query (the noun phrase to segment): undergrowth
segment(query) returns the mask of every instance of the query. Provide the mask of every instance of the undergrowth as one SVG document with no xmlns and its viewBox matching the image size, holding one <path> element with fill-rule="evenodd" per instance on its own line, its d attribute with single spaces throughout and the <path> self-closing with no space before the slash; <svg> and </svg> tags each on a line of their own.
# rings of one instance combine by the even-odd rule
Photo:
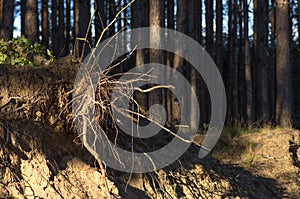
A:
<svg viewBox="0 0 300 199">
<path fill-rule="evenodd" d="M 13 38 L 12 40 L 4 39 L 0 39 L 0 64 L 6 64 L 23 66 L 27 65 L 28 66 L 39 66 L 45 63 L 54 59 L 52 52 L 43 45 L 38 43 L 37 42 L 33 44 L 27 39 L 23 36 L 19 36 L 21 37 Z"/>
</svg>

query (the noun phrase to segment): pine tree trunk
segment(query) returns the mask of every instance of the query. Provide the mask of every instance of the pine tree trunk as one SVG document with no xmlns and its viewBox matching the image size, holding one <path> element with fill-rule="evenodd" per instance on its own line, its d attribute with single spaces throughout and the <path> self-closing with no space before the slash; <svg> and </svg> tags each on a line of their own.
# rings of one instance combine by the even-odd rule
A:
<svg viewBox="0 0 300 199">
<path fill-rule="evenodd" d="M 216 0 L 216 64 L 218 67 L 221 74 L 222 76 L 223 70 L 223 34 L 223 22 L 223 4 L 222 0 Z"/>
<path fill-rule="evenodd" d="M 14 13 L 14 5 L 15 1 L 13 0 L 0 0 L 0 39 L 5 38 L 10 39 L 13 37 L 13 33 Z"/>
<path fill-rule="evenodd" d="M 38 37 L 39 33 L 38 26 L 38 4 L 37 0 L 22 0 L 21 4 L 22 20 L 21 34 L 22 34 L 28 39 L 32 42 L 36 42 L 39 40 Z"/>
<path fill-rule="evenodd" d="M 297 11 L 298 21 L 298 45 L 299 47 L 298 48 L 300 49 L 300 1 L 299 0 L 297 1 L 298 7 L 298 11 L 297 9 L 298 13 Z"/>
<path fill-rule="evenodd" d="M 245 70 L 244 51 L 244 45 L 243 32 L 244 34 L 243 27 L 243 21 L 242 2 L 244 0 L 239 0 L 237 11 L 238 13 L 239 30 L 238 47 L 239 45 L 238 52 L 238 97 L 239 105 L 238 110 L 239 108 L 239 120 L 240 124 L 244 123 L 244 122 L 246 118 L 246 107 L 245 96 L 246 98 L 245 89 Z"/>
<path fill-rule="evenodd" d="M 276 121 L 279 126 L 284 127 L 291 127 L 293 109 L 292 108 L 293 101 L 292 90 L 291 74 L 290 51 L 289 26 L 289 0 L 276 0 L 276 31 L 277 39 L 276 54 L 277 60 L 276 64 L 277 86 L 276 117 Z"/>
<path fill-rule="evenodd" d="M 276 13 L 275 0 L 272 0 L 271 3 L 271 35 L 270 54 L 270 63 L 269 61 L 270 67 L 270 96 L 271 96 L 270 100 L 271 116 L 272 124 L 275 124 L 276 122 L 276 52 L 275 43 L 276 35 L 275 37 L 276 23 Z"/>
<path fill-rule="evenodd" d="M 67 51 L 66 45 L 65 30 L 65 24 L 64 19 L 65 21 L 64 6 L 64 0 L 58 0 L 58 39 L 59 37 L 58 44 L 58 49 L 59 51 L 57 52 L 58 57 L 63 57 L 70 53 L 68 52 Z"/>
<path fill-rule="evenodd" d="M 239 102 L 238 97 L 239 97 L 238 92 L 238 72 L 237 53 L 237 0 L 234 0 L 233 11 L 233 27 L 231 37 L 232 35 L 232 49 L 230 52 L 230 56 L 232 56 L 232 65 L 228 67 L 232 67 L 232 121 L 235 126 L 238 124 L 239 110 L 239 105 L 238 107 Z"/>
<path fill-rule="evenodd" d="M 153 1 L 149 1 L 149 27 L 152 28 L 156 28 L 161 26 L 163 18 L 162 11 L 162 5 L 160 0 L 151 0 Z M 161 104 L 162 106 L 162 91 L 157 89 L 148 94 L 148 106 L 149 108 L 154 105 L 157 104 Z M 149 57 L 150 63 L 154 63 L 153 67 L 155 67 L 155 63 L 162 63 L 162 53 L 160 50 L 151 48 L 150 51 Z M 150 43 L 155 45 L 156 46 L 160 46 L 161 42 L 161 33 L 160 31 L 156 31 L 150 30 Z M 150 73 L 155 77 L 162 78 L 163 75 L 160 74 L 155 72 Z M 154 113 L 155 116 L 159 116 L 159 113 Z"/>
<path fill-rule="evenodd" d="M 248 127 L 252 124 L 254 120 L 253 107 L 253 94 L 252 79 L 252 75 L 250 59 L 250 50 L 249 39 L 248 14 L 249 10 L 247 2 L 247 0 L 243 0 L 244 20 L 244 33 L 245 53 L 245 71 L 246 91 L 246 109 L 247 121 L 247 125 Z"/>
<path fill-rule="evenodd" d="M 174 28 L 174 0 L 167 0 L 167 28 L 173 30 L 174 30 L 175 26 Z M 167 121 L 167 125 L 168 123 L 169 127 L 172 122 L 172 92 L 169 90 L 167 90 L 166 102 L 167 110 L 167 114 L 168 116 Z M 171 53 L 167 53 L 166 62 L 167 67 L 169 68 L 173 67 L 173 61 L 174 55 Z M 173 78 L 171 73 L 167 73 L 166 75 L 167 75 L 166 77 L 171 83 Z M 173 39 L 172 35 L 168 35 L 168 43 L 173 41 Z"/>
<path fill-rule="evenodd" d="M 139 1 L 135 1 L 132 5 L 131 10 L 131 25 L 132 29 L 139 28 L 143 27 L 143 17 L 145 13 L 145 10 L 143 10 L 143 5 L 147 3 L 149 3 L 145 0 L 141 0 Z M 136 93 L 135 91 L 135 98 L 139 105 L 139 106 L 141 113 L 145 114 L 145 112 L 148 108 L 148 104 L 147 97 L 146 95 L 137 91 Z M 137 49 L 135 53 L 135 66 L 139 69 L 140 67 L 138 66 L 141 66 L 145 64 L 145 54 L 143 49 Z M 142 40 L 143 39 L 141 35 L 138 35 L 138 41 L 141 42 Z M 134 46 L 132 46 L 132 48 L 133 50 Z"/>
<path fill-rule="evenodd" d="M 184 0 L 177 0 L 177 6 L 176 25 L 176 29 L 177 31 L 182 33 L 186 33 L 186 24 L 187 8 L 186 1 Z M 180 107 L 178 99 L 173 95 L 172 96 L 172 123 L 175 124 L 179 122 L 180 120 Z M 176 70 L 182 73 L 183 73 L 183 69 L 184 61 L 179 55 L 175 54 L 174 57 L 174 70 Z M 178 49 L 179 50 L 183 47 L 175 43 L 175 53 Z M 183 96 L 184 91 L 180 90 L 179 89 L 179 94 L 180 92 Z M 175 79 L 172 81 L 176 81 Z M 183 98 L 182 101 L 184 101 Z"/>
<path fill-rule="evenodd" d="M 269 86 L 269 75 L 267 57 L 267 51 L 268 47 L 267 42 L 267 25 L 268 21 L 265 16 L 267 12 L 265 2 L 264 0 L 254 0 L 254 14 L 255 18 L 254 37 L 254 64 L 256 68 L 256 79 L 257 77 L 256 85 L 257 83 L 256 90 L 256 100 L 257 104 L 256 109 L 257 115 L 257 119 L 264 124 L 269 123 L 270 121 L 270 109 Z"/>
<path fill-rule="evenodd" d="M 90 49 L 88 43 L 92 44 L 91 43 L 91 29 L 89 29 L 89 25 L 91 17 L 90 8 L 90 0 L 83 1 L 79 0 L 75 0 L 75 6 L 74 10 L 75 20 L 75 36 L 77 39 L 77 41 L 75 45 L 75 56 L 83 60 L 84 57 L 89 53 Z"/>
<path fill-rule="evenodd" d="M 49 20 L 48 16 L 49 18 L 48 9 L 48 0 L 42 0 L 42 44 L 46 46 L 48 49 L 49 47 Z"/>
</svg>

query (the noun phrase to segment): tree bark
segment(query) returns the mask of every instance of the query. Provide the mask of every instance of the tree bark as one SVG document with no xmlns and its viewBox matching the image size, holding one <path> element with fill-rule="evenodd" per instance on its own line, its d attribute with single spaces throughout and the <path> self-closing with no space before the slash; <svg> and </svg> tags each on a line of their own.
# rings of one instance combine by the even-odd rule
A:
<svg viewBox="0 0 300 199">
<path fill-rule="evenodd" d="M 237 0 L 234 0 L 233 11 L 233 27 L 231 37 L 232 35 L 232 48 L 230 52 L 230 56 L 232 56 L 232 65 L 228 67 L 232 67 L 232 113 L 232 119 L 233 125 L 237 126 L 238 125 L 239 111 L 239 102 L 238 97 L 239 99 L 238 86 L 238 67 L 237 58 L 238 60 L 237 53 L 237 28 Z"/>
<path fill-rule="evenodd" d="M 227 51 L 228 56 L 227 57 L 228 59 L 225 77 L 224 76 L 225 80 L 226 84 L 225 83 L 226 88 L 227 98 L 227 121 L 230 125 L 232 122 L 232 68 L 233 58 L 232 54 L 233 44 L 233 16 L 233 5 L 232 0 L 228 0 L 228 40 L 227 45 L 228 53 Z"/>
<path fill-rule="evenodd" d="M 141 0 L 139 1 L 135 1 L 132 5 L 131 10 L 131 25 L 132 29 L 139 28 L 143 27 L 144 24 L 143 17 L 146 12 L 143 8 L 143 6 L 147 3 L 149 3 L 145 0 Z M 136 93 L 135 91 L 135 98 L 139 105 L 139 106 L 141 113 L 145 114 L 145 113 L 148 108 L 148 103 L 147 96 L 144 94 L 137 91 Z M 145 65 L 145 53 L 143 49 L 137 49 L 135 53 L 135 66 L 139 69 L 144 63 Z M 142 35 L 138 35 L 138 41 L 141 42 L 143 38 L 142 39 Z M 135 46 L 133 46 L 130 48 L 135 48 Z M 132 45 L 136 45 L 134 44 L 133 44 Z"/>
<path fill-rule="evenodd" d="M 39 31 L 38 28 L 38 1 L 36 0 L 22 0 L 21 3 L 21 13 L 22 11 L 21 18 L 21 22 L 22 20 L 21 27 L 21 34 L 22 34 L 28 39 L 32 42 L 38 42 Z"/>
<path fill-rule="evenodd" d="M 174 30 L 175 27 L 173 26 L 175 25 L 174 20 L 174 0 L 167 0 L 167 28 L 173 30 Z M 172 122 L 172 92 L 169 90 L 167 90 L 166 102 L 167 112 L 168 117 L 167 120 L 167 124 L 170 126 Z M 167 51 L 166 64 L 168 68 L 174 67 L 173 66 L 173 60 L 174 56 L 172 53 L 168 52 Z M 171 73 L 167 73 L 167 79 L 172 82 L 172 80 L 173 78 Z M 173 39 L 172 35 L 168 35 L 168 43 L 173 41 Z"/>
<path fill-rule="evenodd" d="M 115 0 L 108 0 L 109 4 L 108 6 L 109 12 L 109 22 L 113 21 L 114 17 L 115 19 L 116 11 L 116 7 Z M 110 37 L 114 35 L 116 33 L 115 28 L 115 22 L 109 29 L 109 35 Z"/>
<path fill-rule="evenodd" d="M 297 11 L 298 21 L 298 45 L 299 47 L 298 48 L 300 49 L 300 1 L 299 0 L 297 1 L 298 7 L 297 5 L 298 9 Z"/>
<path fill-rule="evenodd" d="M 77 39 L 77 42 L 75 46 L 75 56 L 83 60 L 83 59 L 89 52 L 90 51 L 89 44 L 91 44 L 91 30 L 89 26 L 90 21 L 91 17 L 90 8 L 90 0 L 84 0 L 86 1 L 80 0 L 75 0 L 75 9 L 74 13 L 75 17 L 75 37 L 81 39 Z"/>
<path fill-rule="evenodd" d="M 276 51 L 275 42 L 276 38 L 275 34 L 276 26 L 276 13 L 275 0 L 272 0 L 271 3 L 271 31 L 270 54 L 270 60 L 269 64 L 270 72 L 270 103 L 271 115 L 271 119 L 273 126 L 276 122 Z"/>
<path fill-rule="evenodd" d="M 250 127 L 254 120 L 253 107 L 253 94 L 252 79 L 252 75 L 250 59 L 250 54 L 249 35 L 249 30 L 248 23 L 249 25 L 248 16 L 249 9 L 248 5 L 247 0 L 243 0 L 244 20 L 244 33 L 245 53 L 245 71 L 246 91 L 246 108 L 247 122 L 247 126 Z"/>
<path fill-rule="evenodd" d="M 206 49 L 207 51 L 214 60 L 214 40 L 213 23 L 213 16 L 214 18 L 213 11 L 213 1 L 211 0 L 206 0 L 206 4 L 205 2 L 206 8 L 206 43 Z"/>
<path fill-rule="evenodd" d="M 293 102 L 292 89 L 291 75 L 290 50 L 289 27 L 289 0 L 276 0 L 276 29 L 277 41 L 276 54 L 277 60 L 276 64 L 277 86 L 276 117 L 276 121 L 279 126 L 284 127 L 291 127 L 292 123 L 292 106 Z"/>
<path fill-rule="evenodd" d="M 58 0 L 58 36 L 59 40 L 58 41 L 59 45 L 58 49 L 59 49 L 57 56 L 60 57 L 66 56 L 66 55 L 70 53 L 67 50 L 66 45 L 65 28 L 65 23 L 64 4 L 64 0 Z"/>
<path fill-rule="evenodd" d="M 95 16 L 95 38 L 96 42 L 98 41 L 102 32 L 106 25 L 106 18 L 105 11 L 106 11 L 105 7 L 104 0 L 96 0 L 95 3 L 95 7 L 96 11 Z M 106 38 L 102 38 L 100 39 L 104 39 Z"/>
<path fill-rule="evenodd" d="M 198 106 L 198 100 L 192 97 L 192 93 L 194 92 L 197 97 L 197 75 L 196 70 L 193 65 L 189 64 L 190 67 L 187 67 L 186 72 L 189 76 L 189 77 L 191 88 L 187 97 L 190 103 L 189 110 L 189 120 L 190 129 L 193 131 L 197 131 L 198 127 L 197 122 L 198 124 L 198 114 L 200 114 L 195 111 L 198 109 L 194 108 Z M 194 39 L 196 40 L 197 35 L 195 29 L 195 22 L 196 18 L 195 13 L 196 13 L 195 6 L 195 1 L 189 1 L 188 4 L 189 15 L 188 16 L 188 35 Z"/>
<path fill-rule="evenodd" d="M 7 39 L 11 39 L 13 38 L 13 34 L 14 12 L 14 6 L 15 0 L 0 0 L 0 39 L 4 39 L 3 38 Z"/>
<path fill-rule="evenodd" d="M 185 0 L 177 0 L 177 6 L 176 25 L 176 29 L 177 31 L 182 33 L 186 33 L 186 27 L 187 5 Z M 175 124 L 180 121 L 180 107 L 178 99 L 173 95 L 172 96 L 172 123 Z M 183 73 L 183 69 L 184 61 L 179 55 L 175 54 L 174 57 L 174 70 L 176 70 L 182 73 Z M 183 47 L 182 46 L 178 46 L 175 41 L 175 51 L 178 50 L 179 50 Z M 180 92 L 183 96 L 184 91 L 179 91 L 179 94 Z M 172 81 L 176 81 L 175 79 Z"/>
<path fill-rule="evenodd" d="M 240 124 L 244 124 L 246 117 L 246 104 L 245 81 L 245 70 L 244 51 L 244 41 L 243 36 L 244 38 L 243 32 L 244 34 L 243 25 L 243 18 L 242 1 L 244 0 L 239 0 L 237 9 L 238 15 L 239 28 L 238 29 L 239 33 L 238 44 L 239 42 L 238 55 L 238 94 L 239 108 L 238 106 L 239 112 L 239 120 Z"/>
<path fill-rule="evenodd" d="M 254 0 L 254 14 L 255 18 L 254 33 L 254 64 L 256 68 L 256 84 L 257 82 L 256 91 L 256 100 L 257 104 L 256 108 L 257 118 L 262 124 L 266 124 L 270 122 L 270 108 L 269 85 L 269 75 L 267 57 L 267 48 L 268 50 L 267 41 L 267 25 L 268 21 L 265 16 L 267 12 L 265 2 L 264 0 Z"/>
<path fill-rule="evenodd" d="M 46 46 L 48 49 L 49 47 L 49 20 L 48 16 L 49 18 L 48 9 L 48 0 L 42 0 L 42 44 Z"/>
<path fill-rule="evenodd" d="M 163 18 L 162 11 L 162 7 L 161 0 L 151 0 L 153 1 L 149 1 L 149 24 L 150 28 L 156 28 L 161 26 Z M 149 108 L 154 105 L 157 104 L 161 104 L 162 106 L 162 91 L 160 90 L 154 90 L 153 92 L 149 93 L 148 98 L 148 106 Z M 155 63 L 162 63 L 162 53 L 160 50 L 151 48 L 153 49 L 150 49 L 149 59 L 151 64 L 154 63 L 153 67 L 155 67 Z M 151 44 L 155 44 L 155 46 L 160 46 L 161 44 L 161 33 L 160 31 L 156 31 L 150 30 L 150 42 Z M 160 78 L 162 78 L 162 75 L 158 73 L 152 72 L 154 73 L 150 73 L 155 77 Z M 159 113 L 155 113 L 154 112 L 155 116 L 159 116 Z"/>
<path fill-rule="evenodd" d="M 57 56 L 59 52 L 59 46 L 58 42 L 59 38 L 58 31 L 58 23 L 57 19 L 58 15 L 57 16 L 58 11 L 58 7 L 57 0 L 52 0 L 51 11 L 51 48 L 54 54 L 55 55 Z"/>
<path fill-rule="evenodd" d="M 216 0 L 216 64 L 218 67 L 221 74 L 222 76 L 223 70 L 223 34 L 223 4 L 222 0 Z"/>
</svg>

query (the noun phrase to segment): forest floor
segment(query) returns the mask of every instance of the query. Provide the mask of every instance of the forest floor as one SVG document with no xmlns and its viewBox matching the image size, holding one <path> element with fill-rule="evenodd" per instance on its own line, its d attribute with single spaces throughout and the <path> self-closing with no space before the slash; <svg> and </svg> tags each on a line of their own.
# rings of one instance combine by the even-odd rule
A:
<svg viewBox="0 0 300 199">
<path fill-rule="evenodd" d="M 253 133 L 247 133 L 243 135 L 235 135 L 225 132 L 211 155 L 201 160 L 197 158 L 197 146 L 192 146 L 178 161 L 166 168 L 153 173 L 131 175 L 108 169 L 108 184 L 113 198 L 253 198 L 299 198 L 300 189 L 299 174 L 300 164 L 299 160 L 300 152 L 300 132 L 296 130 L 276 130 L 263 130 Z M 94 159 L 84 148 L 73 135 L 63 133 L 59 134 L 52 129 L 40 123 L 23 120 L 11 121 L 1 121 L 0 126 L 0 198 L 104 198 L 104 182 Z"/>
<path fill-rule="evenodd" d="M 7 109 L 0 108 L 0 198 L 63 198 L 70 199 L 93 198 L 100 199 L 105 198 L 105 181 L 93 156 L 86 151 L 77 135 L 65 131 L 69 126 L 58 119 L 56 107 L 65 107 L 63 93 L 73 88 L 70 84 L 75 77 L 76 67 L 72 65 L 63 67 L 66 64 L 57 64 L 50 68 L 36 68 L 30 69 L 5 66 L 0 66 L 0 96 L 0 107 L 4 107 L 10 102 L 10 96 L 21 96 L 31 103 L 33 93 L 38 93 L 37 97 L 44 99 L 33 106 L 26 106 L 17 103 L 12 104 L 12 108 L 25 108 L 24 113 L 12 111 L 13 117 L 6 117 Z M 136 199 L 154 198 L 152 199 L 179 198 L 183 199 L 214 198 L 300 198 L 300 131 L 290 129 L 266 129 L 242 133 L 232 129 L 225 129 L 213 152 L 207 157 L 203 159 L 198 158 L 199 147 L 193 144 L 182 157 L 166 168 L 154 172 L 143 174 L 132 174 L 124 173 L 107 168 L 108 180 L 108 187 L 113 198 Z M 52 126 L 47 125 L 41 118 L 49 118 Z M 201 140 L 201 134 L 194 139 L 196 143 Z M 68 118 L 62 114 L 61 118 Z"/>
</svg>

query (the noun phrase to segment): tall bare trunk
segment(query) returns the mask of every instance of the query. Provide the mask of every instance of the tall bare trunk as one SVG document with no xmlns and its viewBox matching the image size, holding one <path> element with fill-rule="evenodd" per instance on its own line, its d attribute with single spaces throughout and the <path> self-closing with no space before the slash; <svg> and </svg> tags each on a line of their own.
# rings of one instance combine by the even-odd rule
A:
<svg viewBox="0 0 300 199">
<path fill-rule="evenodd" d="M 144 7 L 144 5 L 148 3 L 146 0 L 139 0 L 141 1 L 136 1 L 132 4 L 131 11 L 131 25 L 132 29 L 139 28 L 143 27 L 144 23 L 145 23 L 143 19 L 145 13 L 147 12 L 143 9 Z M 146 95 L 142 93 L 138 92 L 135 93 L 135 98 L 139 105 L 139 107 L 142 113 L 145 113 L 148 107 L 148 103 Z M 143 49 L 137 49 L 135 53 L 135 66 L 139 69 L 144 63 L 145 65 L 145 54 Z M 143 39 L 142 35 L 138 35 L 138 40 L 140 43 Z M 135 46 L 132 46 L 132 48 L 135 48 Z"/>
<path fill-rule="evenodd" d="M 254 64 L 256 68 L 256 76 L 257 80 L 256 93 L 256 100 L 257 104 L 256 109 L 257 115 L 257 119 L 264 124 L 270 122 L 270 109 L 269 86 L 269 75 L 267 57 L 267 25 L 268 21 L 265 16 L 267 12 L 265 2 L 264 0 L 254 0 L 254 14 L 255 18 L 254 37 Z"/>
<path fill-rule="evenodd" d="M 57 0 L 52 0 L 51 11 L 51 48 L 55 55 L 57 56 L 59 52 L 58 53 L 59 49 L 58 40 L 59 39 L 58 32 L 58 26 L 57 17 L 58 9 Z"/>
<path fill-rule="evenodd" d="M 176 25 L 176 29 L 177 31 L 182 33 L 186 33 L 186 18 L 187 8 L 186 1 L 184 0 L 177 0 L 177 6 Z M 173 123 L 177 123 L 180 119 L 180 107 L 179 102 L 173 94 L 172 96 L 172 121 Z M 174 70 L 176 70 L 182 73 L 183 73 L 183 67 L 184 61 L 179 55 L 175 54 L 174 57 Z M 180 49 L 183 46 L 178 46 L 176 43 L 175 46 L 176 50 L 175 51 Z M 179 92 L 183 94 L 183 91 L 181 91 Z M 174 81 L 176 81 L 175 78 Z"/>
<path fill-rule="evenodd" d="M 277 86 L 277 90 L 276 113 L 276 120 L 278 125 L 282 127 L 291 127 L 292 115 L 293 110 L 292 107 L 293 102 L 292 89 L 291 75 L 290 50 L 289 27 L 289 0 L 276 0 L 276 29 L 277 41 L 276 54 L 277 60 L 276 64 Z"/>
<path fill-rule="evenodd" d="M 116 7 L 115 0 L 108 0 L 109 4 L 108 6 L 109 12 L 109 20 L 110 22 L 113 21 L 114 17 L 115 19 L 116 11 Z M 115 22 L 109 29 L 109 36 L 113 36 L 116 33 L 115 28 Z"/>
<path fill-rule="evenodd" d="M 297 5 L 298 9 L 297 11 L 299 12 L 297 12 L 298 20 L 298 45 L 300 49 L 300 1 L 299 0 L 297 1 L 298 7 Z"/>
<path fill-rule="evenodd" d="M 232 48 L 230 52 L 231 52 L 229 56 L 232 56 L 232 65 L 228 67 L 232 67 L 232 120 L 234 121 L 232 121 L 235 126 L 238 124 L 239 110 L 239 106 L 238 95 L 239 97 L 238 90 L 238 72 L 237 53 L 237 0 L 234 0 L 233 11 L 233 27 L 231 35 L 232 37 Z"/>
<path fill-rule="evenodd" d="M 22 0 L 21 5 L 22 18 L 21 21 L 22 21 L 21 26 L 21 33 L 28 39 L 32 42 L 37 42 L 38 40 L 39 31 L 38 30 L 38 4 L 37 0 Z"/>
<path fill-rule="evenodd" d="M 248 23 L 249 25 L 248 16 L 249 8 L 247 2 L 247 0 L 243 0 L 244 20 L 244 31 L 245 59 L 245 71 L 246 91 L 246 107 L 247 123 L 248 127 L 252 124 L 254 120 L 254 116 L 253 111 L 254 111 L 253 106 L 253 96 L 252 79 L 252 75 L 250 59 L 250 54 L 249 35 L 249 28 Z"/>
<path fill-rule="evenodd" d="M 49 45 L 49 20 L 48 16 L 49 18 L 48 9 L 48 0 L 42 0 L 42 44 L 44 44 L 48 49 Z"/>
<path fill-rule="evenodd" d="M 223 4 L 222 0 L 216 0 L 216 64 L 218 67 L 221 74 L 223 73 L 223 35 L 222 36 L 223 32 Z"/>
<path fill-rule="evenodd" d="M 175 25 L 174 20 L 174 0 L 167 0 L 167 28 L 170 29 L 174 30 L 175 27 L 173 26 Z M 168 117 L 167 120 L 168 125 L 170 125 L 172 122 L 172 92 L 169 90 L 167 90 L 166 102 L 167 112 Z M 173 57 L 174 57 L 172 53 L 167 53 L 166 64 L 169 68 L 173 67 Z M 171 73 L 167 73 L 166 75 L 168 80 L 172 81 L 172 77 L 173 78 Z M 173 40 L 173 39 L 172 35 L 168 35 L 168 42 L 172 42 Z"/>
<path fill-rule="evenodd" d="M 4 38 L 11 39 L 13 36 L 13 32 L 14 14 L 14 5 L 15 1 L 13 0 L 0 0 L 0 39 Z"/>
<path fill-rule="evenodd" d="M 275 37 L 276 23 L 276 13 L 275 0 L 272 0 L 271 3 L 271 33 L 270 56 L 270 60 L 269 64 L 270 72 L 270 100 L 271 118 L 272 124 L 275 124 L 276 122 L 276 58 L 275 43 L 276 35 Z"/>
<path fill-rule="evenodd" d="M 239 0 L 238 5 L 237 11 L 238 13 L 238 24 L 239 22 L 238 29 L 239 34 L 238 41 L 238 47 L 239 45 L 238 52 L 238 94 L 239 108 L 238 106 L 239 112 L 239 118 L 238 118 L 241 123 L 239 124 L 244 124 L 244 122 L 246 118 L 246 104 L 245 81 L 245 70 L 244 51 L 244 45 L 243 32 L 244 34 L 243 25 L 243 20 L 242 1 L 244 0 Z"/>
<path fill-rule="evenodd" d="M 67 52 L 69 52 L 70 54 L 71 48 L 70 50 L 71 34 L 71 2 L 70 0 L 66 0 L 66 7 L 65 5 L 66 9 L 66 46 Z"/>
<path fill-rule="evenodd" d="M 197 126 L 198 120 L 198 114 L 200 114 L 195 111 L 198 109 L 194 108 L 198 105 L 198 103 L 197 99 L 193 98 L 192 92 L 193 93 L 194 92 L 197 96 L 197 79 L 196 74 L 197 76 L 196 70 L 193 65 L 189 64 L 190 67 L 187 67 L 186 72 L 186 74 L 188 74 L 190 81 L 191 86 L 191 90 L 189 91 L 189 95 L 187 96 L 190 104 L 189 109 L 189 121 L 190 129 L 194 131 L 198 129 L 198 124 Z M 195 29 L 195 22 L 196 18 L 195 13 L 196 12 L 195 7 L 195 1 L 189 1 L 188 4 L 188 8 L 189 12 L 188 17 L 188 35 L 194 39 L 196 39 L 197 35 Z"/>
<path fill-rule="evenodd" d="M 77 40 L 77 44 L 75 47 L 75 56 L 81 58 L 79 59 L 83 59 L 88 53 L 90 51 L 88 43 L 91 43 L 91 30 L 89 29 L 89 25 L 91 17 L 90 8 L 90 0 L 80 1 L 82 0 L 75 0 L 75 6 L 74 10 L 75 20 L 75 37 L 83 39 L 87 36 L 87 37 L 85 41 L 81 40 Z"/>
<path fill-rule="evenodd" d="M 66 46 L 65 29 L 65 24 L 64 19 L 65 21 L 64 6 L 64 0 L 58 0 L 58 40 L 58 49 L 59 51 L 57 52 L 59 57 L 66 56 L 68 54 Z"/>
<path fill-rule="evenodd" d="M 149 24 L 150 28 L 156 28 L 161 26 L 163 18 L 162 11 L 162 7 L 161 0 L 151 0 L 153 1 L 149 1 Z M 161 90 L 154 90 L 153 92 L 149 93 L 148 98 L 148 103 L 149 109 L 152 105 L 157 104 L 162 104 L 162 94 Z M 162 59 L 162 55 L 160 50 L 156 49 L 150 49 L 150 52 L 149 57 L 150 63 L 161 63 Z M 160 46 L 161 40 L 161 33 L 160 31 L 156 31 L 150 30 L 150 43 L 157 45 L 155 46 Z M 157 77 L 162 77 L 160 73 L 153 72 L 152 74 Z M 155 65 L 152 66 L 155 67 Z"/>
</svg>

